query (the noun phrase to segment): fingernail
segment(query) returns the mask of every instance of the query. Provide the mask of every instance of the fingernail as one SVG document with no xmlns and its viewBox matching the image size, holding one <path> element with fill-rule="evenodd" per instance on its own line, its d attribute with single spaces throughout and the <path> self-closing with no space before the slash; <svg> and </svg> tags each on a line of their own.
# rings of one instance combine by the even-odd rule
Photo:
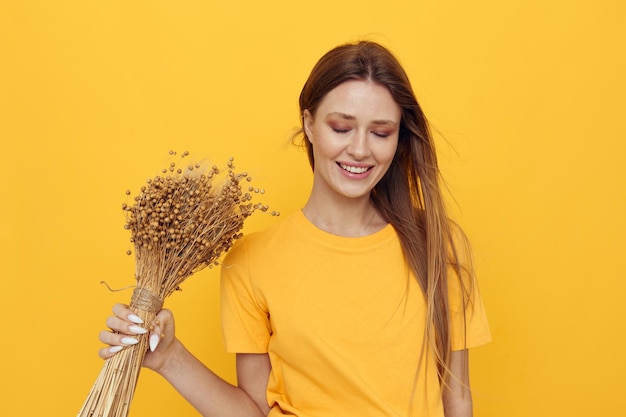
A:
<svg viewBox="0 0 626 417">
<path fill-rule="evenodd" d="M 160 339 L 158 334 L 154 334 L 150 336 L 149 341 L 149 345 L 151 352 L 154 352 L 156 349 L 159 343 Z"/>
<path fill-rule="evenodd" d="M 132 325 L 128 327 L 129 331 L 135 334 L 143 334 L 147 333 L 147 330 L 144 328 L 137 325 Z"/>
<path fill-rule="evenodd" d="M 128 320 L 134 323 L 139 324 L 143 324 L 144 322 L 140 317 L 134 314 L 129 314 L 127 317 Z"/>
<path fill-rule="evenodd" d="M 111 346 L 113 347 L 109 348 L 109 353 L 113 354 L 118 352 L 122 350 L 123 348 L 123 346 Z"/>
<path fill-rule="evenodd" d="M 133 345 L 138 343 L 138 340 L 132 337 L 124 337 L 120 340 L 121 342 L 122 343 L 128 345 Z"/>
</svg>

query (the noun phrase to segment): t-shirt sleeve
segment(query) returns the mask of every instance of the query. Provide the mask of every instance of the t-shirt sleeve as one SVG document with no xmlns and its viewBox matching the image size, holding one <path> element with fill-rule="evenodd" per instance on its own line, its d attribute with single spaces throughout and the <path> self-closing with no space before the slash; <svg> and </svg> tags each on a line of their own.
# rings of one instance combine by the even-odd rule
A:
<svg viewBox="0 0 626 417">
<path fill-rule="evenodd" d="M 221 271 L 221 315 L 223 335 L 226 351 L 233 353 L 267 353 L 268 346 L 271 330 L 267 308 L 259 300 L 257 289 L 253 287 L 250 275 L 249 262 L 245 237 L 229 251 L 222 264 Z"/>
<path fill-rule="evenodd" d="M 455 227 L 453 231 L 453 240 L 458 261 L 458 265 L 451 263 L 448 272 L 448 285 L 451 321 L 451 342 L 453 351 L 467 349 L 485 344 L 491 341 L 491 334 L 482 298 L 479 291 L 478 283 L 474 276 L 470 250 L 467 240 L 460 230 Z"/>
</svg>

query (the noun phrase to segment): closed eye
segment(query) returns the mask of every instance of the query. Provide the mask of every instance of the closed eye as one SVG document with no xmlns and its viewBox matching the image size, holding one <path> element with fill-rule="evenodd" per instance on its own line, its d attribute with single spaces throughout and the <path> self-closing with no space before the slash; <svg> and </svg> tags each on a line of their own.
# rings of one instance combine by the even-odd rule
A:
<svg viewBox="0 0 626 417">
<path fill-rule="evenodd" d="M 333 127 L 332 130 L 337 133 L 346 133 L 350 131 L 350 129 L 345 129 L 337 128 Z"/>
</svg>

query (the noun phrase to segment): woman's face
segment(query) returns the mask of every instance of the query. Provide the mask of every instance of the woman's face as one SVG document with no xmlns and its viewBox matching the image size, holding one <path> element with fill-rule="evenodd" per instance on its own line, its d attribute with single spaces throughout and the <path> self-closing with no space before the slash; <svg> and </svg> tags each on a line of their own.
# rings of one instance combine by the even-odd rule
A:
<svg viewBox="0 0 626 417">
<path fill-rule="evenodd" d="M 353 80 L 342 83 L 332 90 L 323 98 L 314 116 L 306 109 L 304 113 L 304 128 L 307 136 L 312 145 L 314 160 L 314 193 L 323 193 L 327 196 L 346 198 L 351 199 L 369 197 L 370 192 L 384 175 L 391 164 L 397 148 L 401 114 L 401 110 L 385 86 L 365 80 Z"/>
</svg>

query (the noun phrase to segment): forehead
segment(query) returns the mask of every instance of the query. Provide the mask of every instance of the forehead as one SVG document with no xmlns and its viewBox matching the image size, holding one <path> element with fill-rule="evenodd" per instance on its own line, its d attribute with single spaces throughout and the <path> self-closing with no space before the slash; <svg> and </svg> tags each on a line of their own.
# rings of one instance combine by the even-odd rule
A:
<svg viewBox="0 0 626 417">
<path fill-rule="evenodd" d="M 316 113 L 323 117 L 333 113 L 338 113 L 346 115 L 358 120 L 362 119 L 371 120 L 387 120 L 399 122 L 401 111 L 400 107 L 395 101 L 386 87 L 380 84 L 367 80 L 350 80 L 339 85 L 329 92 L 326 95 L 321 102 Z"/>
</svg>

